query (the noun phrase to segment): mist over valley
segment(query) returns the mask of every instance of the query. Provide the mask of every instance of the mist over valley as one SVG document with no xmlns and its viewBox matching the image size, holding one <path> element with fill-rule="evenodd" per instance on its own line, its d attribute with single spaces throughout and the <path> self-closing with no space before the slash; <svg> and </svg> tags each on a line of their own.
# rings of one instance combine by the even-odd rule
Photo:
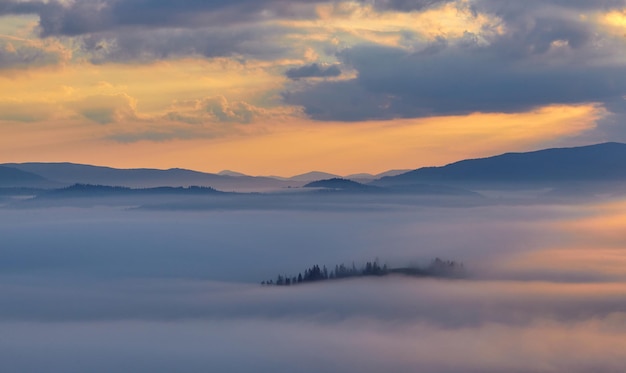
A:
<svg viewBox="0 0 626 373">
<path fill-rule="evenodd" d="M 37 177 L 11 171 L 3 180 L 0 214 L 0 326 L 0 360 L 16 372 L 204 371 L 263 372 L 294 370 L 305 372 L 377 371 L 472 372 L 618 372 L 624 366 L 626 277 L 625 201 L 620 177 L 577 182 L 577 193 L 561 194 L 563 183 L 511 183 L 473 190 L 461 183 L 384 186 L 334 177 L 264 192 L 229 192 L 206 186 L 177 185 L 173 178 L 164 186 L 150 186 L 154 179 L 116 179 L 112 185 L 75 183 L 105 179 L 63 179 L 52 173 Z M 342 276 L 333 281 L 304 281 L 296 286 L 261 286 L 278 274 L 313 279 L 327 267 L 332 277 L 353 267 L 364 271 L 357 276 Z M 464 264 L 463 276 L 415 275 L 406 268 L 428 269 L 435 258 Z M 42 178 L 52 183 L 42 188 Z M 24 184 L 7 187 L 20 179 Z"/>
</svg>

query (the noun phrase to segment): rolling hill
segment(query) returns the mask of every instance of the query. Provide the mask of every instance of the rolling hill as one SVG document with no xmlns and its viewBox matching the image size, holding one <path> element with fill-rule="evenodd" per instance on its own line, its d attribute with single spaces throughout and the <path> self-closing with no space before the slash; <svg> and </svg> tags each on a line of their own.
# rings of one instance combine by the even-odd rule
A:
<svg viewBox="0 0 626 373">
<path fill-rule="evenodd" d="M 58 186 L 59 185 L 39 175 L 12 167 L 0 166 L 0 188 L 7 188 L 24 187 L 33 188 L 45 188 Z"/>
<path fill-rule="evenodd" d="M 277 180 L 269 177 L 236 176 L 230 175 L 219 175 L 177 168 L 164 170 L 156 169 L 119 169 L 108 167 L 96 166 L 68 163 L 24 163 L 20 164 L 6 164 L 6 166 L 42 177 L 56 182 L 61 185 L 85 184 L 98 185 L 120 186 L 132 188 L 150 188 L 166 186 L 171 187 L 203 186 L 225 191 L 258 191 L 276 189 L 291 186 L 301 186 L 293 182 Z"/>
<path fill-rule="evenodd" d="M 376 187 L 372 186 L 365 185 L 351 180 L 340 178 L 332 178 L 328 179 L 320 180 L 308 183 L 302 187 L 305 188 L 319 188 L 331 190 L 356 191 L 376 191 L 380 189 Z"/>
<path fill-rule="evenodd" d="M 534 184 L 558 184 L 576 182 L 603 182 L 626 181 L 626 144 L 618 143 L 605 143 L 596 145 L 568 148 L 555 148 L 523 153 L 508 153 L 487 158 L 463 160 L 441 167 L 426 167 L 395 176 L 384 177 L 373 182 L 372 185 L 387 186 L 407 185 L 419 183 L 459 184 L 513 184 L 517 183 Z"/>
<path fill-rule="evenodd" d="M 396 192 L 425 194 L 445 192 L 455 194 L 463 191 L 457 190 L 443 190 L 441 186 L 472 188 L 485 186 L 524 185 L 559 187 L 574 183 L 597 183 L 626 182 L 626 144 L 613 142 L 572 148 L 557 148 L 521 153 L 508 153 L 487 158 L 463 160 L 441 167 L 426 167 L 395 175 L 396 171 L 384 174 L 386 176 L 365 184 L 321 172 L 312 172 L 288 178 L 258 177 L 227 171 L 220 174 L 213 174 L 177 168 L 164 170 L 143 168 L 139 169 L 124 169 L 68 163 L 9 163 L 0 165 L 0 188 L 59 188 L 76 184 L 106 185 L 133 188 L 178 187 L 201 186 L 214 188 L 221 191 L 256 192 L 283 190 L 288 187 L 297 188 L 301 186 L 339 190 L 373 190 L 377 187 L 391 187 Z M 368 176 L 362 173 L 354 176 Z"/>
</svg>

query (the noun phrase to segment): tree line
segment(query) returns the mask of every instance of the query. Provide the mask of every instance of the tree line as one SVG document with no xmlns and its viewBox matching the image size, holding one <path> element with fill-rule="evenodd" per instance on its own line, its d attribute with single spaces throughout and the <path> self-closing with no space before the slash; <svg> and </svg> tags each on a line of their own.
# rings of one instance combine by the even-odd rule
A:
<svg viewBox="0 0 626 373">
<path fill-rule="evenodd" d="M 463 263 L 450 260 L 443 260 L 439 258 L 435 258 L 430 264 L 424 267 L 417 266 L 390 268 L 385 264 L 381 266 L 378 262 L 378 260 L 366 262 L 364 266 L 357 268 L 353 262 L 350 267 L 343 264 L 336 265 L 330 270 L 325 266 L 314 265 L 295 275 L 278 275 L 276 278 L 261 282 L 262 285 L 275 286 L 288 286 L 306 283 L 357 277 L 382 276 L 393 274 L 397 274 L 418 277 L 461 277 L 465 276 L 465 269 Z"/>
</svg>

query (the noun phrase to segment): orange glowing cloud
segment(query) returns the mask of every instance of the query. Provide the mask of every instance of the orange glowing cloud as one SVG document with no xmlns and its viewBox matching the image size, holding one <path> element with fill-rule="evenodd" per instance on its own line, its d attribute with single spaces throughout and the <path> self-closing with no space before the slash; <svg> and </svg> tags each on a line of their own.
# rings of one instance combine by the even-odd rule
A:
<svg viewBox="0 0 626 373">
<path fill-rule="evenodd" d="M 566 136 L 573 136 L 593 128 L 596 120 L 603 116 L 603 109 L 594 105 L 576 106 L 552 106 L 521 114 L 474 114 L 469 116 L 428 118 L 356 123 L 317 123 L 295 117 L 289 117 L 246 125 L 226 124 L 219 128 L 188 125 L 180 130 L 208 131 L 208 134 L 196 133 L 191 136 L 167 140 L 167 136 L 155 142 L 147 134 L 142 141 L 141 130 L 157 133 L 161 130 L 172 130 L 172 123 L 156 123 L 133 122 L 110 125 L 86 125 L 79 121 L 69 121 L 65 125 L 33 123 L 16 129 L 14 124 L 6 123 L 0 127 L 5 133 L 14 132 L 12 136 L 1 139 L 0 158 L 13 161 L 58 160 L 85 162 L 123 167 L 183 167 L 207 171 L 217 171 L 228 168 L 252 174 L 276 174 L 289 175 L 316 169 L 343 174 L 359 172 L 379 172 L 392 168 L 416 168 L 429 165 L 440 165 L 464 158 L 486 156 L 509 150 L 522 150 L 539 147 L 546 142 Z M 123 143 L 107 140 L 124 133 L 128 125 L 139 131 L 134 141 Z M 212 137 L 210 131 L 217 131 L 218 137 Z"/>
<path fill-rule="evenodd" d="M 310 20 L 285 20 L 277 23 L 298 30 L 310 30 L 306 33 L 298 33 L 288 36 L 291 38 L 305 40 L 334 40 L 334 44 L 351 45 L 360 41 L 367 41 L 383 45 L 396 46 L 401 46 L 403 41 L 403 33 L 413 33 L 418 39 L 431 40 L 441 37 L 452 39 L 462 38 L 466 33 L 480 34 L 500 32 L 500 21 L 495 17 L 473 12 L 465 0 L 446 4 L 418 12 L 387 11 L 383 12 L 378 11 L 373 5 L 356 2 L 344 2 L 333 4 L 325 4 L 317 6 L 318 19 Z"/>
</svg>

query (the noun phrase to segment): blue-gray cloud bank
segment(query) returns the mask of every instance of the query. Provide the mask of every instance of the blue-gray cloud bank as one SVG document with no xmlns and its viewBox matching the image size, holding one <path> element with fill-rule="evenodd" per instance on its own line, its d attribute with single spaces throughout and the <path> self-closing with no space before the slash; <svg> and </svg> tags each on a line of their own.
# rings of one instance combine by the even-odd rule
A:
<svg viewBox="0 0 626 373">
<path fill-rule="evenodd" d="M 430 207 L 408 208 L 399 202 L 394 209 L 352 210 L 339 203 L 334 211 L 296 210 L 159 212 L 131 211 L 102 207 L 94 208 L 0 209 L 0 257 L 0 361 L 7 372 L 191 372 L 221 371 L 236 372 L 312 372 L 379 371 L 444 373 L 453 372 L 618 372 L 624 367 L 626 272 L 616 267 L 604 272 L 601 259 L 577 268 L 567 266 L 582 248 L 612 248 L 609 262 L 623 258 L 624 237 L 612 231 L 570 236 L 557 228 L 575 218 L 585 218 L 597 210 L 588 206 L 538 206 Z M 256 281 L 278 273 L 287 273 L 313 263 L 330 264 L 377 257 L 393 265 L 431 259 L 437 255 L 464 261 L 473 274 L 465 280 L 423 279 L 392 277 L 327 282 L 293 287 L 261 287 Z M 508 263 L 522 263 L 523 254 L 535 255 L 555 244 L 566 245 L 569 261 L 540 260 L 535 264 L 556 266 L 548 272 L 532 267 L 515 271 L 501 267 Z"/>
</svg>

